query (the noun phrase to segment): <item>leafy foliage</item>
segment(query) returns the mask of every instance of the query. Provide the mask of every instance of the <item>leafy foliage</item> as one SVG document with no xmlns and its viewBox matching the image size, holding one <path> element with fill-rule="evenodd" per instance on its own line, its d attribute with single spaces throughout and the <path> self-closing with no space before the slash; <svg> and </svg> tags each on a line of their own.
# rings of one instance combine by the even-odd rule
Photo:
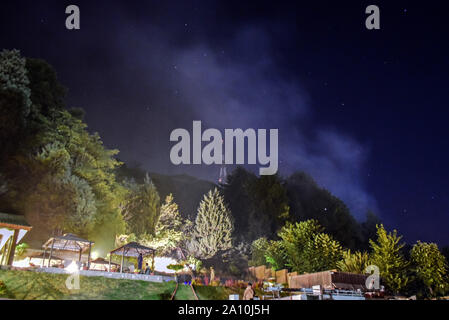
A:
<svg viewBox="0 0 449 320">
<path fill-rule="evenodd" d="M 147 236 L 146 240 L 140 241 L 145 245 L 149 246 L 157 250 L 159 254 L 167 254 L 174 249 L 178 247 L 188 239 L 191 226 L 191 222 L 182 218 L 177 205 L 174 201 L 173 195 L 169 194 L 162 205 L 160 211 L 160 215 L 156 224 L 154 236 Z"/>
<path fill-rule="evenodd" d="M 342 253 L 342 248 L 340 244 L 330 236 L 323 232 L 322 226 L 315 220 L 309 220 L 293 224 L 288 222 L 279 233 L 282 243 L 282 247 L 285 249 L 287 264 L 293 271 L 297 271 L 298 273 L 323 271 L 336 268 L 337 262 L 341 259 Z"/>
<path fill-rule="evenodd" d="M 334 196 L 327 190 L 319 187 L 316 183 L 310 176 L 303 172 L 296 172 L 289 177 L 286 181 L 286 188 L 289 201 L 290 211 L 292 218 L 297 221 L 302 221 L 312 219 L 316 220 L 325 228 L 326 232 L 330 234 L 344 246 L 351 249 L 361 248 L 364 243 L 364 238 L 363 229 L 350 213 L 344 202 Z"/>
<path fill-rule="evenodd" d="M 219 251 L 231 248 L 232 244 L 232 239 L 233 223 L 230 211 L 226 205 L 223 197 L 219 192 L 217 187 L 206 194 L 200 204 L 195 222 L 194 228 L 192 234 L 192 239 L 191 246 L 195 257 L 206 259 L 211 258 L 216 255 Z"/>
<path fill-rule="evenodd" d="M 279 270 L 284 268 L 286 267 L 287 259 L 285 250 L 283 244 L 283 242 L 279 241 L 270 240 L 266 249 L 265 255 L 265 259 L 268 264 L 271 268 L 275 270 Z"/>
<path fill-rule="evenodd" d="M 123 212 L 124 218 L 128 226 L 129 232 L 133 233 L 138 237 L 145 234 L 154 235 L 157 221 L 158 221 L 160 213 L 160 199 L 157 191 L 148 174 L 147 173 L 143 184 L 138 184 L 133 181 L 129 181 L 125 185 L 129 191 L 127 196 L 124 201 Z"/>
<path fill-rule="evenodd" d="M 337 267 L 339 271 L 352 273 L 363 274 L 366 272 L 366 268 L 371 264 L 369 256 L 367 252 L 363 252 L 357 251 L 353 253 L 349 250 L 343 251 L 342 260 L 337 263 Z"/>
<path fill-rule="evenodd" d="M 447 262 L 445 258 L 441 253 L 435 243 L 425 243 L 418 241 L 413 247 L 411 251 L 411 260 L 417 276 L 428 288 L 431 296 L 439 294 L 444 294 L 448 287 L 446 276 L 447 276 Z"/>
<path fill-rule="evenodd" d="M 0 52 L 0 90 L 16 92 L 22 97 L 22 114 L 23 118 L 27 117 L 30 112 L 31 106 L 31 91 L 29 87 L 30 82 L 28 78 L 26 66 L 26 59 L 21 56 L 19 50 L 4 50 Z"/>
<path fill-rule="evenodd" d="M 251 245 L 251 260 L 247 263 L 251 266 L 258 266 L 263 265 L 267 262 L 265 257 L 267 249 L 269 245 L 268 241 L 265 237 L 261 237 L 261 238 L 254 240 Z"/>
<path fill-rule="evenodd" d="M 402 237 L 397 235 L 397 231 L 389 232 L 386 231 L 383 225 L 377 225 L 377 241 L 369 240 L 372 248 L 372 263 L 378 267 L 380 272 L 380 276 L 390 290 L 397 294 L 408 285 L 410 279 L 407 275 L 407 268 L 409 264 L 403 256 L 401 250 L 405 246 L 400 241 Z"/>
</svg>

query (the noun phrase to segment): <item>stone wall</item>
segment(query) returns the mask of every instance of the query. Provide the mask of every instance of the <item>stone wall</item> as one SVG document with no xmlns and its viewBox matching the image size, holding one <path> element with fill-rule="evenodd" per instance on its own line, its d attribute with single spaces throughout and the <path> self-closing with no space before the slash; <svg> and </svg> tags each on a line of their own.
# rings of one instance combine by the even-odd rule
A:
<svg viewBox="0 0 449 320">
<path fill-rule="evenodd" d="M 108 272 L 98 271 L 84 270 L 80 270 L 79 274 L 83 276 L 100 276 L 108 278 L 118 279 L 139 280 L 151 282 L 160 282 L 158 283 L 169 281 L 173 281 L 176 279 L 170 276 L 154 275 L 136 274 L 130 273 Z M 60 274 L 71 274 L 67 270 L 60 268 L 38 268 L 33 271 L 38 272 L 42 272 Z"/>
</svg>

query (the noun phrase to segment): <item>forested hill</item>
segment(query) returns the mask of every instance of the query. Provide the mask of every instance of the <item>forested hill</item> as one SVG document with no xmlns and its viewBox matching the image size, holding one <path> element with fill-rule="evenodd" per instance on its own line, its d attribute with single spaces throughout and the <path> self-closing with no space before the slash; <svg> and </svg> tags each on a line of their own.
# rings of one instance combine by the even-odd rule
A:
<svg viewBox="0 0 449 320">
<path fill-rule="evenodd" d="M 186 218 L 193 220 L 195 217 L 198 206 L 205 193 L 217 186 L 209 181 L 199 179 L 185 174 L 179 175 L 166 175 L 152 172 L 148 172 L 150 177 L 157 189 L 160 197 L 162 201 L 171 193 L 179 207 L 181 215 Z M 117 178 L 120 182 L 124 179 L 133 179 L 138 183 L 143 183 L 146 173 L 146 171 L 138 167 L 128 167 L 126 164 L 117 169 Z"/>
<path fill-rule="evenodd" d="M 275 239 L 278 231 L 287 222 L 294 222 L 315 219 L 336 239 L 350 249 L 368 248 L 368 238 L 375 236 L 376 226 L 380 221 L 374 214 L 368 213 L 366 221 L 358 222 L 351 214 L 344 202 L 316 184 L 312 177 L 303 172 L 297 172 L 286 178 L 275 175 L 258 177 L 242 167 L 238 167 L 228 176 L 228 184 L 220 187 L 234 219 L 234 237 L 245 242 L 250 242 L 260 237 Z M 155 185 L 162 201 L 170 192 L 179 206 L 181 215 L 194 222 L 196 216 L 197 208 L 205 193 L 217 186 L 214 183 L 187 175 L 165 175 L 152 172 L 148 172 L 150 177 Z M 118 181 L 133 179 L 138 183 L 143 183 L 146 174 L 145 170 L 139 167 L 130 167 L 125 164 L 118 168 L 116 173 Z"/>
</svg>

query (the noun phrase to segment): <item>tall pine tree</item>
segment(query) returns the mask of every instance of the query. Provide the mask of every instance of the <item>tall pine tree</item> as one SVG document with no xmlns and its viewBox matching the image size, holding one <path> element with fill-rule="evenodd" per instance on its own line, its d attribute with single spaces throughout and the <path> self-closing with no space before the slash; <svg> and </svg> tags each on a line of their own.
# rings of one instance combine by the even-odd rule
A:
<svg viewBox="0 0 449 320">
<path fill-rule="evenodd" d="M 230 249 L 232 245 L 233 220 L 232 219 L 231 213 L 224 201 L 224 197 L 219 192 L 217 188 L 208 192 L 204 197 L 199 206 L 192 235 L 191 249 L 194 256 L 201 259 L 208 259 L 213 257 L 220 251 Z"/>
</svg>

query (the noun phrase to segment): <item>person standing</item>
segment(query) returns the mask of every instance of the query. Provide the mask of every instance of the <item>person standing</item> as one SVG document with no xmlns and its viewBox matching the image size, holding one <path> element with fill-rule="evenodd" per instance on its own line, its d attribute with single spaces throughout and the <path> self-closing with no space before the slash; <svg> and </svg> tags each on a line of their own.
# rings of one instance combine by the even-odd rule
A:
<svg viewBox="0 0 449 320">
<path fill-rule="evenodd" d="M 243 300 L 253 300 L 254 298 L 255 293 L 252 287 L 252 284 L 249 282 L 246 289 L 245 290 L 243 296 Z"/>
<path fill-rule="evenodd" d="M 142 271 L 140 270 L 142 270 L 143 258 L 142 254 L 140 253 L 139 252 L 138 261 L 138 270 Z"/>
</svg>

